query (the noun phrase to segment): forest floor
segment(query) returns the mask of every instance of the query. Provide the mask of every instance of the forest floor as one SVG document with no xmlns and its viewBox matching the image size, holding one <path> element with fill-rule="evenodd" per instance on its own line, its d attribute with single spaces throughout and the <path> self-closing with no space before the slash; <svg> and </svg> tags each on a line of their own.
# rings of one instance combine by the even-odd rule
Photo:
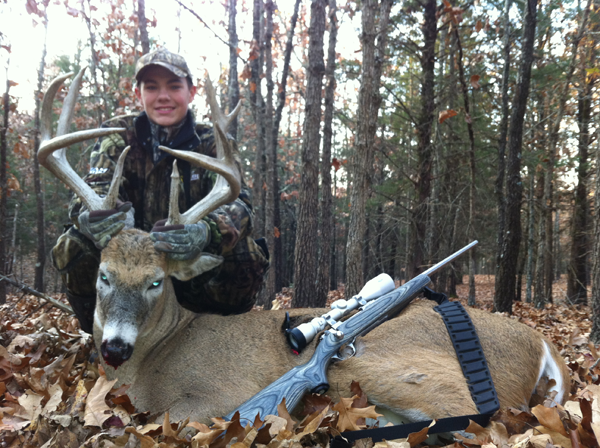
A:
<svg viewBox="0 0 600 448">
<path fill-rule="evenodd" d="M 131 404 L 124 388 L 113 388 L 98 363 L 91 337 L 81 332 L 75 319 L 54 308 L 40 307 L 40 301 L 32 296 L 11 295 L 7 303 L 0 308 L 0 447 L 53 447 L 175 447 L 246 448 L 264 445 L 270 448 L 328 447 L 329 435 L 362 425 L 362 418 L 373 410 L 352 408 L 352 402 L 330 403 L 325 401 L 316 403 L 317 410 L 300 422 L 289 417 L 273 419 L 270 426 L 257 422 L 244 428 L 237 421 L 229 424 L 217 419 L 211 428 L 196 422 L 169 422 L 168 417 L 155 423 L 151 414 L 137 412 Z M 591 326 L 590 309 L 585 306 L 568 306 L 564 304 L 564 280 L 554 284 L 554 303 L 539 311 L 527 303 L 515 302 L 513 318 L 545 334 L 560 350 L 571 370 L 571 396 L 565 405 L 551 408 L 538 405 L 527 412 L 501 408 L 486 429 L 473 425 L 469 429 L 476 437 L 455 442 L 454 447 L 465 446 L 475 448 L 546 448 L 560 446 L 569 448 L 596 447 L 600 438 L 600 398 L 598 354 L 588 339 Z M 494 278 L 490 276 L 477 276 L 476 281 L 478 307 L 488 310 L 492 308 Z M 376 448 L 407 448 L 421 445 L 426 436 L 421 432 L 403 440 L 378 442 Z M 288 291 L 278 296 L 280 308 L 288 306 L 291 298 Z M 354 384 L 351 391 L 359 396 L 353 402 L 363 403 L 365 398 L 358 384 Z M 458 286 L 459 299 L 466 305 L 467 283 Z M 366 439 L 357 442 L 358 448 L 372 448 L 373 442 Z M 330 301 L 343 297 L 342 290 L 330 292 Z M 354 417 L 340 419 L 340 412 Z M 54 295 L 64 302 L 64 296 Z"/>
</svg>

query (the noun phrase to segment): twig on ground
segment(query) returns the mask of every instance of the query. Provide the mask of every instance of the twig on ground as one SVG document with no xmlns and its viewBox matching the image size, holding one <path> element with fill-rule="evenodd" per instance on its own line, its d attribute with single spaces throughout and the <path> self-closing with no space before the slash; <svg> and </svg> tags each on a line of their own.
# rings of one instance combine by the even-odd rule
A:
<svg viewBox="0 0 600 448">
<path fill-rule="evenodd" d="M 57 300 L 38 291 L 31 288 L 24 284 L 20 283 L 5 276 L 0 275 L 0 281 L 5 281 L 10 284 L 18 288 L 24 292 L 32 295 L 49 302 L 49 304 L 69 314 L 74 314 L 73 310 L 70 306 L 63 303 Z"/>
</svg>

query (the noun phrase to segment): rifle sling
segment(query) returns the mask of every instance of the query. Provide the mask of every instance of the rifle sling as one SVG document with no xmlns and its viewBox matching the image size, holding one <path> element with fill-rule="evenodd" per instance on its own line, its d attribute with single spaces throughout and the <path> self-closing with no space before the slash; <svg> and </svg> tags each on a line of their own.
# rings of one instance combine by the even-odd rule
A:
<svg viewBox="0 0 600 448">
<path fill-rule="evenodd" d="M 469 316 L 459 301 L 450 302 L 445 294 L 435 292 L 425 286 L 423 293 L 426 298 L 437 302 L 438 306 L 434 308 L 443 318 L 473 399 L 479 414 L 445 418 L 437 420 L 434 426 L 429 429 L 428 434 L 433 434 L 465 430 L 469 425 L 470 419 L 483 427 L 488 424 L 491 417 L 499 408 L 499 403 L 491 375 L 475 328 Z M 349 448 L 353 441 L 364 438 L 371 438 L 373 442 L 404 438 L 429 426 L 433 420 L 378 428 L 344 432 L 331 440 L 331 448 Z"/>
</svg>

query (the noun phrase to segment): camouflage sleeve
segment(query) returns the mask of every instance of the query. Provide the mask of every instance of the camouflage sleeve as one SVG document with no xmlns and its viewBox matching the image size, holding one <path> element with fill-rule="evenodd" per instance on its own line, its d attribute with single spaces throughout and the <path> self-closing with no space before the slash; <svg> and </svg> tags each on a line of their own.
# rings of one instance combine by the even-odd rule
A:
<svg viewBox="0 0 600 448">
<path fill-rule="evenodd" d="M 90 158 L 90 171 L 82 178 L 94 191 L 100 195 L 107 195 L 118 158 L 126 145 L 124 137 L 120 134 L 114 134 L 99 139 L 95 144 L 92 150 Z M 77 225 L 77 220 L 81 211 L 84 206 L 78 196 L 74 195 L 69 205 L 69 216 L 73 224 Z M 120 197 L 121 200 L 125 201 L 128 199 Z M 102 127 L 108 127 L 105 123 Z"/>
<path fill-rule="evenodd" d="M 251 200 L 250 191 L 242 175 L 240 193 L 237 199 L 233 202 L 220 207 L 208 215 L 205 219 L 211 226 L 211 243 L 207 249 L 209 252 L 221 255 L 232 251 L 239 241 L 251 235 L 253 228 L 254 215 Z M 241 174 L 243 173 L 241 161 L 236 141 L 230 137 L 229 142 L 232 147 L 235 161 Z M 203 141 L 206 147 L 203 153 L 216 157 L 216 152 L 215 143 L 213 138 L 207 138 Z M 208 191 L 213 187 L 217 175 L 213 172 L 205 171 L 205 176 L 208 177 L 204 181 Z"/>
<path fill-rule="evenodd" d="M 242 178 L 242 187 L 239 197 L 233 202 L 220 207 L 208 215 L 205 219 L 211 226 L 211 242 L 205 250 L 223 256 L 224 260 L 220 266 L 197 277 L 188 282 L 173 281 L 178 299 L 186 307 L 197 312 L 207 311 L 226 314 L 241 313 L 248 311 L 253 307 L 269 267 L 269 254 L 265 244 L 252 238 L 253 222 L 254 217 L 249 189 Z M 234 147 L 234 155 L 241 172 L 241 162 L 235 141 L 231 140 Z M 215 179 L 214 173 L 207 172 L 213 183 Z M 214 150 L 206 153 L 214 156 Z M 197 300 L 202 297 L 201 303 Z"/>
<path fill-rule="evenodd" d="M 79 296 L 95 296 L 95 288 L 96 274 L 100 259 L 100 252 L 91 241 L 77 230 L 78 218 L 84 206 L 77 195 L 74 195 L 69 205 L 69 218 L 74 225 L 69 227 L 59 238 L 51 253 L 53 264 L 61 275 L 68 291 L 72 294 Z M 119 134 L 114 134 L 97 140 L 92 150 L 90 161 L 90 171 L 82 178 L 99 194 L 106 194 L 110 185 L 117 160 L 126 144 L 123 136 Z M 102 127 L 116 126 L 110 123 Z"/>
<path fill-rule="evenodd" d="M 61 275 L 69 293 L 83 297 L 95 296 L 95 286 L 97 271 L 100 261 L 100 252 L 88 238 L 83 235 L 73 226 L 63 233 L 59 238 L 56 244 L 51 251 L 51 258 L 55 267 Z"/>
</svg>

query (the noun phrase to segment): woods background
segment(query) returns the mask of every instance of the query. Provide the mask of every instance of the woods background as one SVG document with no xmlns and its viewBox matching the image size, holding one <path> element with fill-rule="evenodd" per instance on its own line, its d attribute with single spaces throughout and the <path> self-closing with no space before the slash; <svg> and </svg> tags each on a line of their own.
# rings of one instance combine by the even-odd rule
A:
<svg viewBox="0 0 600 448">
<path fill-rule="evenodd" d="M 138 111 L 132 84 L 135 62 L 141 55 L 166 44 L 155 33 L 163 23 L 180 23 L 184 16 L 217 38 L 218 85 L 223 109 L 230 110 L 240 97 L 245 104 L 232 134 L 238 141 L 256 212 L 255 236 L 266 236 L 273 263 L 260 302 L 267 307 L 282 288 L 293 287 L 293 306 L 324 306 L 328 291 L 344 284 L 347 297 L 357 293 L 366 280 L 384 271 L 402 282 L 476 238 L 481 242 L 469 257 L 434 278 L 436 290 L 455 295 L 456 284 L 469 275 L 469 301 L 476 301 L 475 274 L 496 275 L 495 310 L 511 312 L 514 300 L 532 301 L 540 308 L 552 299 L 553 280 L 567 278 L 566 303 L 592 305 L 595 323 L 591 338 L 600 342 L 600 256 L 600 193 L 597 85 L 600 71 L 596 66 L 600 21 L 595 0 L 571 1 L 548 0 L 452 2 L 448 0 L 362 1 L 317 0 L 275 3 L 271 0 L 209 2 L 169 0 L 172 16 L 158 15 L 141 0 L 1 1 L 2 22 L 27 14 L 35 26 L 47 29 L 51 10 L 82 22 L 88 34 L 80 36 L 76 52 L 48 59 L 46 42 L 39 42 L 28 58 L 38 58 L 37 87 L 29 93 L 36 106 L 24 108 L 25 99 L 12 93 L 21 80 L 11 70 L 14 43 L 28 38 L 26 28 L 13 35 L 0 26 L 0 59 L 5 69 L 0 148 L 0 272 L 45 293 L 60 293 L 62 285 L 47 256 L 67 220 L 68 190 L 38 166 L 35 155 L 39 142 L 39 105 L 48 82 L 59 74 L 89 66 L 74 120 L 74 130 L 97 127 L 110 116 Z M 87 172 L 90 144 L 70 148 L 71 163 L 81 173 Z M 338 29 L 361 37 L 355 52 L 336 52 L 345 36 Z M 206 60 L 204 42 L 194 42 L 198 53 L 182 53 L 192 66 Z M 4 302 L 8 283 L 0 281 L 0 302 Z M 207 120 L 202 110 L 196 108 L 197 120 Z M 194 69 L 201 89 L 204 75 Z M 186 31 L 174 26 L 181 41 Z"/>
</svg>

